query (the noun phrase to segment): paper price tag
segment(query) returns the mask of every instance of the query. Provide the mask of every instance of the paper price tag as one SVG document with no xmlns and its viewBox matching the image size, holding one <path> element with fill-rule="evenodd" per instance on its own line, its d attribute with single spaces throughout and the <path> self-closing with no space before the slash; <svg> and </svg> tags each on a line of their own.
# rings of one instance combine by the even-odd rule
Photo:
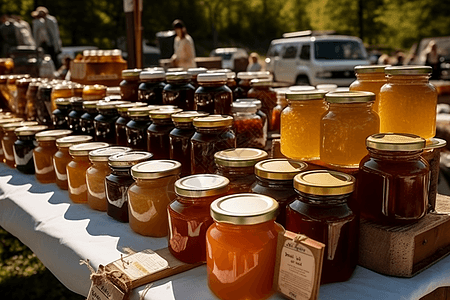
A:
<svg viewBox="0 0 450 300">
<path fill-rule="evenodd" d="M 150 275 L 165 269 L 169 268 L 168 262 L 156 253 L 151 250 L 145 250 L 126 257 L 113 263 L 115 267 L 128 276 L 132 280 L 136 280 L 143 277 Z"/>
<path fill-rule="evenodd" d="M 100 285 L 96 285 L 92 283 L 87 299 L 88 300 L 121 300 L 125 298 L 125 294 L 116 286 L 109 281 L 107 280 L 102 280 Z"/>
</svg>

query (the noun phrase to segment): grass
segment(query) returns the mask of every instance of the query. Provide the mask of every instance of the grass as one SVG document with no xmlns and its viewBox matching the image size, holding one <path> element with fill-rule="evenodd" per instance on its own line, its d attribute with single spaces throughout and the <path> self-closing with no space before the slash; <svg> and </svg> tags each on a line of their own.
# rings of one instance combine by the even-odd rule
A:
<svg viewBox="0 0 450 300">
<path fill-rule="evenodd" d="M 69 290 L 55 278 L 53 274 L 48 270 L 30 249 L 23 244 L 16 238 L 0 227 L 0 294 L 2 299 L 27 300 L 39 299 L 54 300 L 66 299 L 71 300 L 81 300 L 85 298 Z"/>
</svg>

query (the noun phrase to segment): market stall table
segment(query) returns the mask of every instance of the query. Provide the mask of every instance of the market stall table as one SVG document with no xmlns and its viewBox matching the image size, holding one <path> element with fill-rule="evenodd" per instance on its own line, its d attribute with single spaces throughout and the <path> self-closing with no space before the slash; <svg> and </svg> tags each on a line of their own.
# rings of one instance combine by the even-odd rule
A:
<svg viewBox="0 0 450 300">
<path fill-rule="evenodd" d="M 167 239 L 143 237 L 134 233 L 128 225 L 115 221 L 105 213 L 91 210 L 87 205 L 70 203 L 67 191 L 62 191 L 54 184 L 41 185 L 33 175 L 25 175 L 0 163 L 0 226 L 18 238 L 31 249 L 44 264 L 67 288 L 86 297 L 90 287 L 89 272 L 87 267 L 79 264 L 80 260 L 89 259 L 95 269 L 100 264 L 105 265 L 120 258 L 126 247 L 136 251 L 147 249 L 156 250 L 167 246 Z M 358 266 L 348 282 L 323 285 L 320 289 L 319 299 L 419 299 L 440 287 L 450 286 L 450 257 L 446 257 L 434 265 L 412 278 L 400 278 L 384 276 Z M 205 264 L 185 272 L 154 282 L 151 290 L 146 294 L 145 299 L 185 299 L 216 299 L 208 289 Z M 138 299 L 144 288 L 140 287 L 133 291 L 130 299 Z M 280 295 L 275 295 L 270 299 L 282 299 Z"/>
</svg>

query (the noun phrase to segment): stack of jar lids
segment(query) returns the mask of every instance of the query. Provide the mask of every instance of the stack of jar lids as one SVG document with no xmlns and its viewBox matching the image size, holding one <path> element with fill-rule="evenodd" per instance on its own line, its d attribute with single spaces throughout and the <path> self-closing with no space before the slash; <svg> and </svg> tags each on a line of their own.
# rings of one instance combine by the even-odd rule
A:
<svg viewBox="0 0 450 300">
<path fill-rule="evenodd" d="M 87 143 L 92 141 L 93 139 L 93 137 L 92 136 L 82 135 L 76 135 L 72 136 L 69 136 L 57 139 L 56 141 L 56 145 L 61 148 L 66 148 L 76 144 Z"/>
<path fill-rule="evenodd" d="M 73 156 L 88 156 L 90 151 L 97 150 L 97 149 L 109 147 L 109 143 L 99 142 L 90 142 L 86 143 L 81 143 L 69 146 L 69 154 Z M 61 143 L 59 142 L 58 145 L 61 146 Z M 59 141 L 61 140 L 56 141 L 58 142 Z"/>
<path fill-rule="evenodd" d="M 168 71 L 168 73 L 166 73 L 166 79 L 168 82 L 173 81 L 183 80 L 187 80 L 191 79 L 191 75 L 190 75 L 186 72 L 183 71 L 179 72 L 173 72 L 169 71 L 170 69 Z"/>
<path fill-rule="evenodd" d="M 353 176 L 340 172 L 328 170 L 312 170 L 314 171 L 303 172 L 295 176 L 294 181 L 294 188 L 298 191 L 306 194 L 319 195 L 345 195 L 353 192 L 355 188 L 355 179 Z"/>
<path fill-rule="evenodd" d="M 57 139 L 71 135 L 73 131 L 71 130 L 62 129 L 58 129 L 56 130 L 48 130 L 39 132 L 35 134 L 36 141 L 56 141 Z"/>
<path fill-rule="evenodd" d="M 112 147 L 103 148 L 95 150 L 89 152 L 89 157 L 90 161 L 95 162 L 108 162 L 109 157 L 118 154 L 127 152 L 132 150 L 132 149 L 128 147 L 116 146 L 110 146 Z"/>
<path fill-rule="evenodd" d="M 36 125 L 32 126 L 23 126 L 15 129 L 14 132 L 16 135 L 17 136 L 29 136 L 34 135 L 37 133 L 48 129 L 48 126 L 44 125 Z"/>
<path fill-rule="evenodd" d="M 228 192 L 228 188 L 229 180 L 225 177 L 220 175 L 210 174 L 196 174 L 179 179 L 175 183 L 175 191 L 177 195 L 188 198 L 207 197 L 222 195 Z"/>
<path fill-rule="evenodd" d="M 224 73 L 202 73 L 197 76 L 197 81 L 200 83 L 217 82 L 221 82 L 225 84 L 227 80 L 227 75 Z"/>
<path fill-rule="evenodd" d="M 171 119 L 171 116 L 176 113 L 182 112 L 182 109 L 178 109 L 161 109 L 151 110 L 149 113 L 151 118 L 154 119 Z"/>
<path fill-rule="evenodd" d="M 154 160 L 152 161 L 148 161 L 140 163 L 136 165 L 131 168 L 131 174 L 133 178 L 142 179 L 156 179 L 165 177 L 173 175 L 179 175 L 181 172 L 181 163 L 171 160 Z"/>
<path fill-rule="evenodd" d="M 349 91 L 347 92 L 330 92 L 325 95 L 325 100 L 330 103 L 356 103 L 371 102 L 375 101 L 375 94 L 371 92 L 357 91 Z"/>
<path fill-rule="evenodd" d="M 208 115 L 210 116 L 202 117 L 198 117 L 193 120 L 193 125 L 196 127 L 217 127 L 228 126 L 232 126 L 233 122 L 233 117 L 225 115 Z"/>
<path fill-rule="evenodd" d="M 171 117 L 174 122 L 181 123 L 192 123 L 195 118 L 198 117 L 205 117 L 209 115 L 208 113 L 199 111 L 183 111 L 172 115 Z"/>
<path fill-rule="evenodd" d="M 255 174 L 259 177 L 267 179 L 276 180 L 292 180 L 296 175 L 305 170 L 309 166 L 303 162 L 290 160 L 286 159 L 269 159 L 257 163 L 255 166 Z"/>
<path fill-rule="evenodd" d="M 142 69 L 127 69 L 122 71 L 122 78 L 126 80 L 127 79 L 135 79 L 135 80 L 139 79 L 140 74 L 142 71 Z"/>
<path fill-rule="evenodd" d="M 219 151 L 214 154 L 215 163 L 218 165 L 228 167 L 253 167 L 257 163 L 263 160 L 267 159 L 268 155 L 265 151 L 259 149 L 251 148 L 237 148 L 235 149 L 230 149 Z"/>
<path fill-rule="evenodd" d="M 127 152 L 114 155 L 109 157 L 108 162 L 108 163 L 111 167 L 122 168 L 128 168 L 137 164 L 150 160 L 153 156 L 153 154 L 148 152 L 142 151 L 129 151 L 131 152 Z"/>
<path fill-rule="evenodd" d="M 426 140 L 416 135 L 410 134 L 383 133 L 382 133 L 378 133 L 370 136 L 366 139 L 366 145 L 368 148 L 385 151 L 415 151 L 424 149 L 426 145 Z"/>
<path fill-rule="evenodd" d="M 323 100 L 327 92 L 322 90 L 311 90 L 309 91 L 294 91 L 296 92 L 291 91 L 286 93 L 286 100 L 294 101 L 315 100 Z"/>
<path fill-rule="evenodd" d="M 153 80 L 164 81 L 166 77 L 166 73 L 162 70 L 145 70 L 141 72 L 139 76 L 139 79 L 144 81 L 149 80 Z"/>
</svg>

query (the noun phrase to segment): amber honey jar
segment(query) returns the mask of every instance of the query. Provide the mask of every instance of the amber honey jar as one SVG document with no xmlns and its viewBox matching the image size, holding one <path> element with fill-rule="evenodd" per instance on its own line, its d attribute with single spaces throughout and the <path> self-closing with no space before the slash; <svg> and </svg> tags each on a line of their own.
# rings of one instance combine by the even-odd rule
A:
<svg viewBox="0 0 450 300">
<path fill-rule="evenodd" d="M 70 104 L 70 111 L 68 115 L 67 116 L 67 121 L 69 129 L 73 131 L 74 134 L 82 134 L 81 123 L 81 117 L 84 113 L 83 106 L 83 99 L 78 97 L 71 97 L 73 98 L 69 98 Z"/>
<path fill-rule="evenodd" d="M 233 94 L 231 90 L 227 85 L 227 77 L 225 73 L 205 73 L 198 75 L 197 80 L 200 87 L 195 91 L 194 100 L 195 104 L 193 109 L 199 111 L 204 111 L 210 114 L 232 115 L 231 107 L 233 100 Z"/>
<path fill-rule="evenodd" d="M 2 125 L 3 125 L 1 122 L 0 124 L 0 162 L 4 162 L 4 155 L 3 148 L 1 144 L 1 142 L 3 139 L 4 133 Z M 0 119 L 0 121 L 5 120 L 13 119 L 14 118 L 10 115 L 2 115 Z M 4 123 L 4 124 L 8 124 L 9 123 Z"/>
<path fill-rule="evenodd" d="M 175 200 L 168 205 L 169 231 L 168 239 L 170 252 L 178 259 L 186 263 L 193 263 L 206 262 L 206 232 L 213 221 L 210 214 L 210 206 L 213 201 L 227 193 L 229 180 L 225 177 L 219 175 L 209 174 L 199 174 L 185 177 L 180 179 L 175 182 L 175 192 L 177 196 Z"/>
<path fill-rule="evenodd" d="M 375 94 L 368 92 L 331 92 L 325 95 L 325 99 L 329 105 L 328 110 L 323 116 L 320 122 L 320 160 L 325 163 L 331 165 L 346 168 L 357 168 L 362 158 L 368 154 L 365 143 L 367 137 L 380 131 L 380 119 L 377 113 L 373 111 L 372 107 L 375 100 Z"/>
<path fill-rule="evenodd" d="M 83 97 L 83 95 L 84 85 L 77 83 L 72 83 L 72 85 L 73 93 L 74 97 Z"/>
<path fill-rule="evenodd" d="M 107 211 L 107 204 L 105 183 L 105 179 L 111 172 L 108 162 L 109 157 L 113 155 L 123 153 L 131 150 L 131 148 L 119 146 L 110 146 L 112 147 L 102 148 L 89 152 L 89 158 L 91 165 L 86 172 L 87 196 L 87 203 L 91 209 L 102 211 Z"/>
<path fill-rule="evenodd" d="M 263 133 L 264 137 L 263 137 L 267 142 L 268 136 L 268 130 L 269 126 L 268 123 L 269 121 L 266 114 L 261 110 L 262 106 L 262 104 L 261 100 L 253 98 L 238 98 L 240 99 L 236 99 L 235 102 L 241 102 L 250 103 L 256 105 L 257 110 L 256 114 L 261 117 L 261 118 L 263 122 Z"/>
<path fill-rule="evenodd" d="M 267 115 L 268 119 L 269 131 L 274 130 L 272 124 L 272 114 L 273 110 L 276 105 L 277 101 L 277 95 L 276 91 L 272 88 L 273 82 L 269 77 L 265 79 L 255 79 L 251 80 L 251 86 L 252 88 L 248 91 L 247 96 L 249 98 L 255 98 L 261 100 L 262 104 L 261 110 Z"/>
<path fill-rule="evenodd" d="M 0 120 L 0 124 L 2 135 L 2 147 L 4 159 L 3 161 L 10 167 L 13 168 L 15 167 L 14 148 L 14 143 L 17 139 L 16 134 L 15 136 L 14 130 L 20 127 L 27 126 L 31 126 L 38 125 L 38 123 L 33 121 L 24 121 L 20 118 L 15 118 L 13 119 L 7 119 L 13 122 L 12 123 L 8 122 L 4 122 L 7 120 Z M 17 120 L 13 121 L 12 120 Z"/>
<path fill-rule="evenodd" d="M 73 203 L 87 203 L 87 196 L 86 173 L 87 169 L 91 166 L 89 159 L 89 152 L 95 150 L 108 147 L 109 145 L 108 143 L 100 142 L 91 142 L 87 143 L 76 144 L 69 147 L 69 153 L 72 159 L 67 165 L 66 169 L 68 188 L 69 196 Z"/>
<path fill-rule="evenodd" d="M 430 181 L 428 194 L 429 204 L 429 211 L 435 211 L 436 205 L 437 190 L 438 186 L 440 171 L 440 154 L 443 149 L 447 144 L 446 140 L 435 138 L 431 138 L 433 139 L 427 140 L 426 146 L 423 151 L 422 156 L 428 163 L 430 168 Z"/>
<path fill-rule="evenodd" d="M 436 132 L 436 119 L 437 93 L 436 88 L 428 82 L 432 72 L 432 68 L 428 66 L 403 66 L 399 67 L 386 67 L 385 72 L 387 76 L 387 83 L 383 85 L 380 91 L 379 113 L 380 117 L 380 132 L 393 132 L 414 134 L 427 139 L 434 137 Z"/>
<path fill-rule="evenodd" d="M 14 148 L 14 156 L 16 169 L 21 172 L 25 174 L 35 174 L 35 169 L 33 157 L 33 150 L 36 146 L 35 134 L 41 131 L 48 129 L 47 125 L 35 125 L 33 126 L 26 126 L 20 127 L 14 130 L 17 139 L 14 143 L 13 150 Z"/>
<path fill-rule="evenodd" d="M 289 104 L 281 114 L 281 150 L 282 154 L 291 159 L 308 161 L 309 160 L 318 160 L 320 157 L 320 143 L 321 139 L 320 130 L 320 124 L 322 116 L 327 110 L 327 105 L 324 99 L 326 91 L 313 90 L 312 91 L 294 92 L 286 92 L 286 98 Z"/>
<path fill-rule="evenodd" d="M 229 179 L 229 194 L 247 193 L 251 192 L 252 186 L 256 180 L 254 169 L 255 164 L 268 158 L 268 154 L 263 150 L 251 148 L 237 148 L 235 149 L 230 149 L 219 151 L 214 154 L 215 163 L 217 167 L 217 174 L 224 176 Z"/>
<path fill-rule="evenodd" d="M 103 85 L 99 85 L 97 84 L 95 85 L 86 85 L 83 87 L 82 96 L 83 100 L 89 101 L 90 100 L 100 100 L 105 98 L 106 96 L 107 87 Z"/>
<path fill-rule="evenodd" d="M 214 223 L 209 228 L 206 235 L 207 277 L 209 287 L 214 294 L 221 299 L 266 299 L 274 292 L 272 291 L 278 233 L 284 229 L 274 221 L 278 211 L 278 203 L 273 199 L 267 196 L 254 194 L 238 194 L 219 198 L 211 204 L 211 213 Z"/>
<path fill-rule="evenodd" d="M 149 112 L 152 123 L 147 130 L 147 150 L 153 154 L 154 159 L 170 159 L 170 140 L 169 135 L 174 127 L 171 117 L 173 114 L 178 113 L 182 111 L 181 109 L 159 109 L 155 110 L 152 110 Z"/>
<path fill-rule="evenodd" d="M 33 158 L 34 162 L 35 174 L 37 180 L 42 183 L 52 183 L 56 181 L 56 176 L 54 168 L 53 159 L 54 154 L 58 151 L 56 144 L 57 139 L 73 134 L 71 130 L 63 129 L 58 129 L 56 130 L 48 130 L 36 133 L 35 138 L 38 145 L 33 151 Z"/>
<path fill-rule="evenodd" d="M 116 140 L 116 136 L 115 123 L 119 116 L 117 109 L 117 106 L 125 103 L 121 101 L 106 101 L 104 102 L 99 102 L 97 105 L 97 109 L 99 113 L 94 119 L 94 125 L 96 136 L 95 140 L 105 142 L 112 144 L 115 144 Z"/>
<path fill-rule="evenodd" d="M 41 83 L 37 80 L 39 79 L 34 79 L 30 84 L 27 90 L 26 97 L 27 101 L 25 111 L 26 119 L 29 120 L 36 120 L 37 115 L 36 104 L 38 92 L 39 87 Z"/>
<path fill-rule="evenodd" d="M 286 98 L 286 93 L 290 91 L 289 89 L 283 88 L 277 88 L 279 89 L 275 89 L 277 96 L 277 102 L 272 112 L 272 116 L 271 120 L 272 124 L 272 130 L 278 132 L 280 131 L 281 118 L 281 114 L 284 109 L 288 106 L 288 102 Z"/>
<path fill-rule="evenodd" d="M 249 102 L 236 102 L 232 104 L 232 108 L 234 121 L 234 126 L 233 126 L 236 136 L 236 147 L 245 148 L 257 148 L 264 149 L 266 144 L 264 132 L 264 125 L 263 121 L 261 117 L 257 115 L 257 106 Z"/>
<path fill-rule="evenodd" d="M 294 201 L 288 205 L 286 212 L 286 229 L 293 232 L 303 234 L 325 245 L 321 280 L 321 284 L 345 281 L 350 278 L 356 266 L 358 258 L 358 223 L 355 213 L 348 207 L 347 202 L 354 189 L 355 180 L 353 176 L 340 172 L 325 170 L 316 170 L 299 173 L 294 179 L 294 184 L 297 195 Z"/>
<path fill-rule="evenodd" d="M 73 87 L 71 84 L 65 83 L 63 84 L 57 84 L 53 87 L 51 96 L 52 102 L 52 110 L 55 110 L 57 107 L 55 101 L 56 99 L 61 98 L 70 98 L 75 96 Z"/>
<path fill-rule="evenodd" d="M 167 83 L 163 90 L 163 105 L 173 105 L 184 110 L 194 110 L 194 98 L 195 88 L 190 84 L 191 76 L 186 72 L 170 72 L 166 74 L 166 79 Z"/>
<path fill-rule="evenodd" d="M 56 129 L 69 129 L 68 118 L 68 116 L 71 110 L 71 103 L 69 98 L 56 98 L 55 101 L 56 108 L 52 113 L 52 119 L 53 127 Z"/>
<path fill-rule="evenodd" d="M 26 96 L 28 88 L 33 79 L 29 78 L 23 78 L 16 81 L 17 91 L 17 96 L 15 99 L 15 115 L 19 117 L 25 117 L 26 115 L 26 110 L 27 100 Z"/>
<path fill-rule="evenodd" d="M 123 101 L 138 102 L 139 77 L 142 70 L 140 69 L 130 69 L 126 70 L 122 70 L 122 78 L 123 79 L 120 83 L 120 94 Z"/>
<path fill-rule="evenodd" d="M 95 139 L 95 132 L 94 121 L 95 117 L 98 115 L 97 106 L 98 102 L 99 104 L 99 100 L 92 100 L 90 101 L 83 101 L 83 107 L 84 113 L 80 118 L 80 123 L 82 134 L 91 136 Z"/>
<path fill-rule="evenodd" d="M 362 159 L 359 168 L 357 190 L 357 199 L 362 217 L 378 223 L 396 224 L 416 222 L 425 216 L 428 210 L 428 196 L 430 169 L 426 160 L 421 156 L 426 143 L 424 139 L 416 135 L 404 134 L 380 133 L 368 137 L 366 143 L 369 154 Z"/>
<path fill-rule="evenodd" d="M 119 117 L 115 122 L 116 142 L 114 143 L 120 146 L 126 146 L 127 144 L 126 131 L 126 125 L 131 119 L 128 114 L 128 110 L 131 108 L 136 107 L 142 107 L 147 105 L 146 103 L 142 102 L 136 102 L 132 103 L 126 103 L 118 105 L 117 106 L 117 110 L 119 114 Z"/>
<path fill-rule="evenodd" d="M 163 105 L 162 95 L 165 85 L 166 85 L 165 80 L 165 72 L 160 70 L 145 70 L 140 73 L 140 84 L 138 88 L 138 101 L 144 102 L 149 105 Z"/>
<path fill-rule="evenodd" d="M 111 217 L 121 222 L 129 222 L 128 205 L 128 197 L 127 190 L 134 181 L 130 172 L 131 167 L 142 162 L 149 161 L 152 157 L 152 153 L 141 151 L 131 151 L 110 156 L 108 160 L 108 164 L 111 169 L 111 173 L 106 177 L 105 182 L 107 205 L 107 214 Z"/>
<path fill-rule="evenodd" d="M 143 151 L 147 149 L 147 130 L 152 122 L 149 114 L 151 110 L 159 109 L 159 106 L 145 106 L 141 107 L 129 108 L 128 113 L 130 120 L 126 125 L 126 140 L 127 146 L 137 150 Z"/>
</svg>

